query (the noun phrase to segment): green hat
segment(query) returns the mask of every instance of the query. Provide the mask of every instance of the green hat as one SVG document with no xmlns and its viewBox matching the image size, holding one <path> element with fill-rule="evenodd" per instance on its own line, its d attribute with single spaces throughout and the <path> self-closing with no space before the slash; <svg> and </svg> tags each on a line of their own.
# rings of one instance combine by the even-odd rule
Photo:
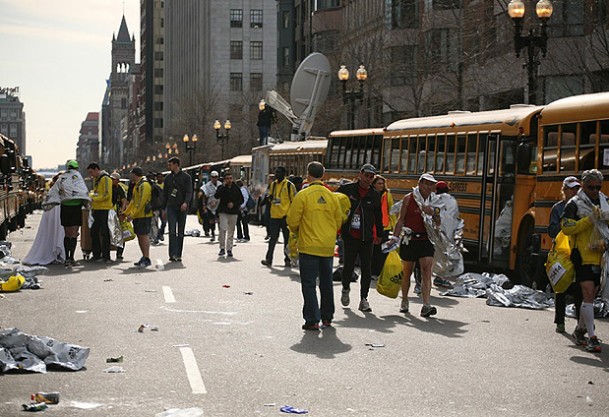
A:
<svg viewBox="0 0 609 417">
<path fill-rule="evenodd" d="M 75 160 L 69 160 L 67 163 L 67 168 L 79 169 L 79 165 L 77 161 Z"/>
</svg>

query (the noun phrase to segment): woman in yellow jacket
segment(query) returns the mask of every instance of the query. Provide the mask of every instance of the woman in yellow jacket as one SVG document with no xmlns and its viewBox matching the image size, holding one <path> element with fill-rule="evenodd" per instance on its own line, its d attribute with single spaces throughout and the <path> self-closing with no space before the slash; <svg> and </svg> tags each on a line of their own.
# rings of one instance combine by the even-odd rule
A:
<svg viewBox="0 0 609 417">
<path fill-rule="evenodd" d="M 380 244 L 374 245 L 372 261 L 372 275 L 373 279 L 378 278 L 384 265 L 387 254 L 383 254 L 381 248 L 382 243 L 383 243 L 389 240 L 389 235 L 395 226 L 396 220 L 396 216 L 389 213 L 390 210 L 394 203 L 394 200 L 390 191 L 386 186 L 386 180 L 382 175 L 377 175 L 371 184 L 381 195 L 381 203 L 382 217 L 384 229 L 382 233 L 377 233 L 383 237 Z"/>
<path fill-rule="evenodd" d="M 151 219 L 154 214 L 150 205 L 152 197 L 152 188 L 150 184 L 144 176 L 142 168 L 136 166 L 131 171 L 131 180 L 135 185 L 133 192 L 133 196 L 129 204 L 125 210 L 124 215 L 133 220 L 134 231 L 138 239 L 138 243 L 142 253 L 142 257 L 134 265 L 140 267 L 147 267 L 151 265 L 151 261 L 149 257 L 150 245 L 149 235 L 151 227 Z"/>
</svg>

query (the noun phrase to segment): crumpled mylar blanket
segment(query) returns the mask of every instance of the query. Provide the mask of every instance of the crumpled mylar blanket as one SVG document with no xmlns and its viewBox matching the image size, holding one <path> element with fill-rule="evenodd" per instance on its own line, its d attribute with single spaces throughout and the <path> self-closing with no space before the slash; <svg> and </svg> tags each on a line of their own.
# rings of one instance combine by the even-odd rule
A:
<svg viewBox="0 0 609 417">
<path fill-rule="evenodd" d="M 14 328 L 0 330 L 0 372 L 5 372 L 11 370 L 24 370 L 42 373 L 46 373 L 48 364 L 71 370 L 77 371 L 83 368 L 90 352 L 90 348 L 60 342 L 49 337 L 28 335 Z"/>
<path fill-rule="evenodd" d="M 595 318 L 605 318 L 609 317 L 609 303 L 601 298 L 602 297 L 598 297 L 594 300 L 593 305 Z M 566 317 L 576 318 L 576 313 L 575 304 L 570 304 L 566 306 L 565 313 Z"/>
<path fill-rule="evenodd" d="M 84 180 L 79 172 L 75 170 L 68 170 L 61 175 L 50 189 L 42 205 L 42 209 L 49 210 L 54 206 L 60 204 L 62 201 L 74 199 L 79 199 L 89 201 L 88 190 Z"/>
<path fill-rule="evenodd" d="M 444 296 L 467 297 L 471 298 L 482 297 L 487 297 L 487 305 L 493 306 L 510 307 L 517 307 L 533 309 L 545 309 L 554 305 L 553 297 L 541 291 L 534 290 L 528 287 L 520 285 L 516 285 L 511 289 L 505 289 L 501 287 L 509 280 L 504 274 L 489 274 L 465 273 L 458 278 L 453 288 L 439 294 Z"/>
</svg>

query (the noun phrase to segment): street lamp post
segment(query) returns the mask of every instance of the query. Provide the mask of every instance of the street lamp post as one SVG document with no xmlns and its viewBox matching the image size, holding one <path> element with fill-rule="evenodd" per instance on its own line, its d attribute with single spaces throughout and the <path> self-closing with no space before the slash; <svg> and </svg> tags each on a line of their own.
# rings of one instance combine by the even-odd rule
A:
<svg viewBox="0 0 609 417">
<path fill-rule="evenodd" d="M 195 151 L 198 138 L 196 134 L 194 134 L 191 139 L 186 133 L 183 137 L 183 142 L 185 146 L 186 151 L 190 152 L 189 153 L 189 166 L 193 166 L 193 152 Z"/>
<path fill-rule="evenodd" d="M 525 14 L 525 3 L 521 0 L 511 0 L 508 6 L 508 13 L 514 23 L 515 30 L 514 39 L 514 44 L 517 58 L 520 56 L 520 51 L 526 48 L 527 53 L 525 66 L 527 69 L 527 74 L 528 94 L 526 98 L 526 104 L 536 104 L 537 83 L 538 69 L 540 64 L 539 57 L 539 50 L 541 50 L 542 56 L 545 57 L 547 52 L 547 22 L 550 18 L 553 11 L 553 7 L 550 0 L 540 0 L 536 6 L 536 14 L 540 22 L 540 26 L 539 35 L 535 30 L 530 29 L 527 35 L 522 35 L 523 25 L 523 18 Z"/>
<path fill-rule="evenodd" d="M 225 133 L 221 133 L 222 125 L 219 120 L 215 120 L 213 127 L 216 132 L 216 137 L 217 141 L 221 146 L 221 157 L 223 161 L 225 157 L 225 144 L 229 139 L 229 133 L 232 126 L 230 120 L 227 119 L 224 123 L 223 127 Z"/>
<path fill-rule="evenodd" d="M 355 129 L 355 105 L 358 100 L 361 105 L 363 103 L 364 93 L 364 84 L 367 79 L 367 72 L 363 64 L 361 64 L 356 72 L 356 76 L 359 86 L 358 90 L 347 90 L 347 82 L 349 79 L 349 72 L 345 65 L 342 65 L 338 72 L 338 79 L 341 81 L 342 87 L 343 104 L 349 104 L 349 113 L 348 118 L 349 122 L 348 129 Z"/>
</svg>

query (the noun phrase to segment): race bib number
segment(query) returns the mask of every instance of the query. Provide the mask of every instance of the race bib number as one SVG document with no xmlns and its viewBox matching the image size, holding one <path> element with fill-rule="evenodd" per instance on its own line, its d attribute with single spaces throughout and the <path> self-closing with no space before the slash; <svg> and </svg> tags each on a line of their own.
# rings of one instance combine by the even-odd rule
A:
<svg viewBox="0 0 609 417">
<path fill-rule="evenodd" d="M 356 214 L 353 215 L 351 222 L 351 228 L 357 230 L 359 230 L 361 226 L 361 220 L 360 215 L 356 213 Z"/>
</svg>

